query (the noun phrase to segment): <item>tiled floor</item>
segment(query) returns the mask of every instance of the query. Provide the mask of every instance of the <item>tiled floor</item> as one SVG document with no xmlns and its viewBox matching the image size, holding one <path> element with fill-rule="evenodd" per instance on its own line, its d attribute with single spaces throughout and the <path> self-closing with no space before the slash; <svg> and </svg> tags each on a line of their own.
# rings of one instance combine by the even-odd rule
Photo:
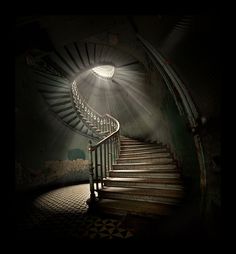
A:
<svg viewBox="0 0 236 254">
<path fill-rule="evenodd" d="M 139 241 L 152 239 L 154 243 L 160 243 L 167 239 L 199 239 L 203 239 L 208 237 L 205 225 L 201 221 L 198 217 L 194 217 L 195 206 L 186 207 L 182 212 L 171 217 L 169 219 L 161 217 L 160 219 L 150 220 L 129 215 L 122 217 L 112 217 L 89 213 L 86 201 L 89 197 L 89 184 L 80 184 L 56 189 L 25 198 L 18 198 L 16 203 L 15 212 L 17 222 L 16 241 L 24 246 L 33 241 L 37 245 L 42 245 L 46 242 L 50 242 L 58 243 L 72 240 L 72 243 L 76 243 L 81 239 L 80 243 L 85 240 L 91 240 L 116 239 L 126 243 L 135 240 Z"/>
<path fill-rule="evenodd" d="M 17 222 L 17 237 L 21 238 L 25 235 L 40 239 L 41 238 L 48 238 L 59 239 L 64 237 L 74 239 L 128 239 L 132 239 L 134 236 L 134 229 L 128 227 L 123 224 L 121 219 L 104 217 L 88 213 L 88 208 L 86 201 L 89 197 L 89 184 L 81 184 L 79 185 L 69 186 L 49 191 L 34 198 L 27 206 L 21 207 L 21 211 L 18 215 Z"/>
</svg>

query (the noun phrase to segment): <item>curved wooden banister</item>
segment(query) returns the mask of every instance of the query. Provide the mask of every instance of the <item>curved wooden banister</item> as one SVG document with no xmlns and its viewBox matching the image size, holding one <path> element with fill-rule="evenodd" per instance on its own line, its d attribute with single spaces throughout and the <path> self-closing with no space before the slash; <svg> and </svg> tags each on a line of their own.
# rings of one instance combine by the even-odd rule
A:
<svg viewBox="0 0 236 254">
<path fill-rule="evenodd" d="M 113 118 L 108 115 L 102 116 L 91 107 L 88 105 L 84 97 L 80 94 L 78 90 L 77 84 L 75 81 L 72 83 L 71 90 L 74 107 L 76 111 L 80 118 L 87 127 L 89 129 L 101 138 L 105 137 L 109 134 L 114 131 L 114 130 L 113 126 L 117 123 L 116 122 Z"/>
<path fill-rule="evenodd" d="M 94 145 L 92 145 L 91 139 L 89 142 L 89 148 L 88 146 L 90 165 L 89 170 L 90 178 L 89 176 L 90 186 L 90 198 L 87 202 L 92 205 L 96 199 L 95 192 L 99 193 L 99 189 L 102 189 L 104 185 L 103 183 L 104 179 L 108 176 L 108 173 L 111 169 L 113 164 L 119 156 L 120 148 L 120 124 L 118 120 L 108 114 L 104 116 L 101 115 L 88 105 L 85 99 L 80 95 L 76 81 L 74 81 L 71 86 L 71 90 L 74 106 L 79 117 L 90 130 L 98 135 L 98 136 L 103 139 Z"/>
<path fill-rule="evenodd" d="M 120 123 L 113 117 L 107 114 L 106 116 L 109 120 L 110 125 L 111 129 L 111 133 L 96 144 L 92 146 L 92 140 L 89 141 L 89 149 L 88 147 L 89 153 L 90 165 L 89 169 L 90 175 L 90 199 L 86 202 L 92 207 L 96 200 L 95 190 L 99 196 L 99 189 L 102 189 L 104 185 L 103 180 L 109 175 L 109 171 L 112 169 L 112 165 L 116 160 L 119 156 L 120 150 Z"/>
<path fill-rule="evenodd" d="M 93 151 L 109 139 L 113 137 L 115 135 L 120 131 L 120 123 L 117 121 L 119 120 L 117 120 L 108 114 L 106 114 L 106 116 L 113 120 L 114 120 L 114 121 L 117 125 L 117 127 L 115 131 L 114 131 L 109 135 L 103 139 L 93 146 L 91 146 L 89 147 L 89 151 Z"/>
</svg>

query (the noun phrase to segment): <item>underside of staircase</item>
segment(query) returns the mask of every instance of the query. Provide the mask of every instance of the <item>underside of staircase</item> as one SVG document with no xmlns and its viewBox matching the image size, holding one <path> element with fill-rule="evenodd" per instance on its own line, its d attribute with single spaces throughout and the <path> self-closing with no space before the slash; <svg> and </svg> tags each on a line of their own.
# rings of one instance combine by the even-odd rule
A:
<svg viewBox="0 0 236 254">
<path fill-rule="evenodd" d="M 126 215 L 136 215 L 144 217 L 153 217 L 173 214 L 181 203 L 184 196 L 184 191 L 180 172 L 172 155 L 167 147 L 160 143 L 150 143 L 141 141 L 126 137 L 120 137 L 120 154 L 115 164 L 112 165 L 112 170 L 110 170 L 108 176 L 104 181 L 104 187 L 98 191 L 98 200 L 96 204 L 96 210 L 102 213 L 125 216 Z"/>
</svg>

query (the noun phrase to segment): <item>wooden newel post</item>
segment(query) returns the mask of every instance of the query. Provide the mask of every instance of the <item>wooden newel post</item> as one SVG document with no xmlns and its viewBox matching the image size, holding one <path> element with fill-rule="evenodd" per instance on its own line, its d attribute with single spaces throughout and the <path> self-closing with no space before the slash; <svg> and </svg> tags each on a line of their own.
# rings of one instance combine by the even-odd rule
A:
<svg viewBox="0 0 236 254">
<path fill-rule="evenodd" d="M 88 147 L 89 153 L 89 162 L 90 160 L 89 167 L 89 174 L 90 190 L 90 198 L 91 199 L 87 200 L 87 204 L 90 205 L 95 202 L 94 184 L 93 175 L 94 175 L 93 171 L 93 167 L 92 150 L 92 142 L 93 141 L 89 140 L 89 149 Z"/>
</svg>

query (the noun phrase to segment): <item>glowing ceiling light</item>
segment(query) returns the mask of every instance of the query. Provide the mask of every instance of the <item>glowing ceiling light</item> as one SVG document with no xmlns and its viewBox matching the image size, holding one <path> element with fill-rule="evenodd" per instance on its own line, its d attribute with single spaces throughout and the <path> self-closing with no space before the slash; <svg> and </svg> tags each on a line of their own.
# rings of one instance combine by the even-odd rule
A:
<svg viewBox="0 0 236 254">
<path fill-rule="evenodd" d="M 99 66 L 92 69 L 92 72 L 99 77 L 105 78 L 109 78 L 108 79 L 113 77 L 115 71 L 115 67 L 110 65 L 101 65 L 103 66 Z"/>
</svg>

